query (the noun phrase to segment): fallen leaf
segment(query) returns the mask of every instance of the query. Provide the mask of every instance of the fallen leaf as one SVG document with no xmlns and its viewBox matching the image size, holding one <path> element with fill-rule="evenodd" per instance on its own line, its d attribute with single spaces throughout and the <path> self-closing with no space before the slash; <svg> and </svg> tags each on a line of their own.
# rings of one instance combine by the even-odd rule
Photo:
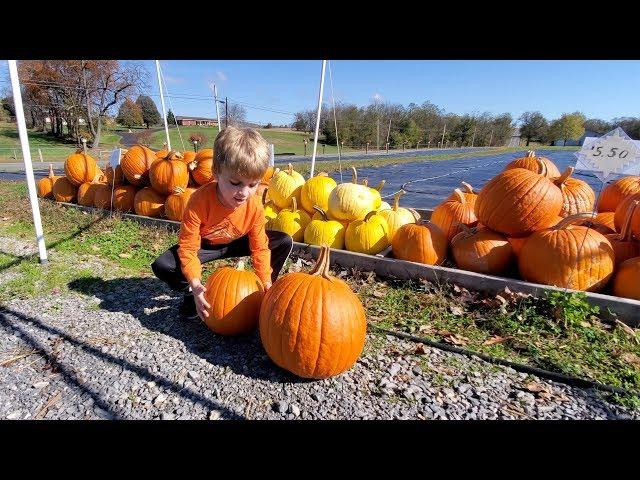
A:
<svg viewBox="0 0 640 480">
<path fill-rule="evenodd" d="M 91 245 L 92 250 L 97 251 L 101 250 L 100 249 L 100 247 L 96 245 Z"/>
<path fill-rule="evenodd" d="M 437 333 L 442 336 L 444 341 L 456 345 L 468 345 L 469 339 L 461 335 L 446 331 L 438 331 Z"/>
<path fill-rule="evenodd" d="M 126 253 L 120 253 L 118 256 L 121 258 L 131 258 L 131 255 Z"/>
<path fill-rule="evenodd" d="M 433 332 L 434 329 L 433 326 L 429 325 L 420 325 L 418 329 L 419 332 L 429 332 L 429 333 Z"/>
<path fill-rule="evenodd" d="M 53 294 L 59 294 L 60 292 L 60 288 L 56 287 L 54 287 L 51 292 Z"/>
<path fill-rule="evenodd" d="M 636 343 L 640 343 L 636 334 L 635 330 L 624 323 L 617 319 L 615 319 L 615 323 L 617 327 L 619 327 L 626 333 L 630 336 L 633 337 L 636 342 Z"/>
<path fill-rule="evenodd" d="M 525 385 L 525 389 L 533 393 L 537 393 L 541 392 L 550 393 L 550 391 L 549 386 L 532 381 Z"/>
<path fill-rule="evenodd" d="M 460 307 L 456 305 L 451 305 L 450 308 L 451 313 L 456 316 L 461 316 L 464 314 L 464 310 Z"/>
<path fill-rule="evenodd" d="M 387 294 L 378 290 L 374 290 L 372 294 L 376 297 L 379 298 L 384 298 L 386 295 Z"/>
<path fill-rule="evenodd" d="M 415 348 L 414 353 L 414 354 L 419 355 L 423 355 L 427 353 L 425 345 L 421 343 L 418 343 Z"/>
<path fill-rule="evenodd" d="M 496 344 L 501 343 L 513 337 L 510 336 L 504 337 L 498 335 L 494 335 L 483 342 L 483 345 L 487 345 L 487 346 Z"/>
<path fill-rule="evenodd" d="M 640 367 L 640 358 L 636 355 L 630 352 L 626 352 L 621 355 L 620 358 L 626 362 L 638 367 Z"/>
</svg>

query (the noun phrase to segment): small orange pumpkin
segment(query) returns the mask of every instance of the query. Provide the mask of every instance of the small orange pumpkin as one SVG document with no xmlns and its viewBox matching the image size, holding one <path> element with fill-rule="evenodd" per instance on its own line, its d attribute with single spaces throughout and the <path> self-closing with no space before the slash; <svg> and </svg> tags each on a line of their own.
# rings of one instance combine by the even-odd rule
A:
<svg viewBox="0 0 640 480">
<path fill-rule="evenodd" d="M 474 192 L 473 187 L 469 183 L 462 181 L 460 190 L 461 190 L 464 196 L 468 203 L 475 206 L 475 203 L 477 199 L 478 194 Z M 455 190 L 446 200 L 455 200 L 457 197 Z"/>
<path fill-rule="evenodd" d="M 612 290 L 614 295 L 621 297 L 640 300 L 640 257 L 635 257 L 626 260 L 618 265 L 616 272 L 612 281 Z"/>
<path fill-rule="evenodd" d="M 212 148 L 205 148 L 198 152 L 192 162 L 189 163 L 189 168 L 191 176 L 198 185 L 203 185 L 213 180 L 213 160 L 214 152 Z"/>
<path fill-rule="evenodd" d="M 98 185 L 104 185 L 104 183 L 99 181 L 100 175 L 96 175 L 93 181 L 89 183 L 84 183 L 79 186 L 77 194 L 77 201 L 79 205 L 88 206 L 94 206 L 95 194 Z"/>
<path fill-rule="evenodd" d="M 474 210 L 474 204 L 468 202 L 466 197 L 461 190 L 456 188 L 453 195 L 453 199 L 444 201 L 437 206 L 434 210 L 431 217 L 431 222 L 439 227 L 446 234 L 448 242 L 461 231 L 461 225 L 472 226 L 478 222 Z"/>
<path fill-rule="evenodd" d="M 495 275 L 503 274 L 510 267 L 513 256 L 513 249 L 507 238 L 486 228 L 479 229 L 475 228 L 471 229 L 463 224 L 462 231 L 451 239 L 452 254 L 459 268 L 474 272 Z"/>
<path fill-rule="evenodd" d="M 135 196 L 137 192 L 136 187 L 132 185 L 119 185 L 114 187 L 113 194 L 113 208 L 124 213 L 133 212 L 134 210 L 134 204 Z"/>
<path fill-rule="evenodd" d="M 53 172 L 52 164 L 50 164 L 49 172 L 48 176 L 39 180 L 37 185 L 37 189 L 38 197 L 43 198 L 54 198 L 53 191 L 53 186 L 55 182 L 59 177 L 55 176 Z"/>
<path fill-rule="evenodd" d="M 622 201 L 627 197 L 633 194 L 640 192 L 640 176 L 625 176 L 607 185 L 601 192 L 597 208 L 597 212 L 614 212 Z"/>
<path fill-rule="evenodd" d="M 95 186 L 95 190 L 93 199 L 94 201 L 93 205 L 97 208 L 109 210 L 112 208 L 112 186 L 108 184 L 99 184 Z"/>
<path fill-rule="evenodd" d="M 592 188 L 585 182 L 579 179 L 572 178 L 571 176 L 575 167 L 568 167 L 559 178 L 557 178 L 554 182 L 561 190 L 563 198 L 563 204 L 559 216 L 566 217 L 578 213 L 594 211 L 595 198 L 595 194 Z"/>
<path fill-rule="evenodd" d="M 409 223 L 402 226 L 396 231 L 392 241 L 392 248 L 393 256 L 398 259 L 405 260 L 432 265 L 439 265 L 443 263 L 446 258 L 448 246 L 448 241 L 444 232 L 436 225 L 428 221 L 421 221 L 418 223 Z"/>
<path fill-rule="evenodd" d="M 136 192 L 134 199 L 134 209 L 136 214 L 139 215 L 158 218 L 162 216 L 164 212 L 164 205 L 166 197 L 148 186 Z"/>
<path fill-rule="evenodd" d="M 59 177 L 53 185 L 52 191 L 55 199 L 57 202 L 61 202 L 72 203 L 76 201 L 77 197 L 77 193 L 78 187 L 71 183 L 67 177 Z"/>
<path fill-rule="evenodd" d="M 504 170 L 515 168 L 523 168 L 531 171 L 535 173 L 539 173 L 549 178 L 560 177 L 560 172 L 557 167 L 549 158 L 535 155 L 535 151 L 532 150 L 527 152 L 526 156 L 515 159 L 508 164 L 506 166 Z M 545 167 L 544 171 L 541 171 L 540 166 L 541 161 Z"/>
</svg>

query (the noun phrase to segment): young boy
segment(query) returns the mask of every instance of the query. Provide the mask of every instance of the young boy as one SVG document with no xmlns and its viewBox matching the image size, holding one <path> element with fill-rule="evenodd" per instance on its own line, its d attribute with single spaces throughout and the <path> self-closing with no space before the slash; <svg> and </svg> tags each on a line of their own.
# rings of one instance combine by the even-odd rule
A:
<svg viewBox="0 0 640 480">
<path fill-rule="evenodd" d="M 210 307 L 204 296 L 206 290 L 201 281 L 202 264 L 218 259 L 251 255 L 253 267 L 266 289 L 275 281 L 292 249 L 292 238 L 287 234 L 275 231 L 265 231 L 265 221 L 261 199 L 254 194 L 269 165 L 270 153 L 268 144 L 256 130 L 227 127 L 217 136 L 214 145 L 213 169 L 217 180 L 200 187 L 190 198 L 184 212 L 179 237 L 179 242 L 157 258 L 151 266 L 155 275 L 166 283 L 174 290 L 186 293 L 179 313 L 188 318 L 206 318 Z"/>
</svg>

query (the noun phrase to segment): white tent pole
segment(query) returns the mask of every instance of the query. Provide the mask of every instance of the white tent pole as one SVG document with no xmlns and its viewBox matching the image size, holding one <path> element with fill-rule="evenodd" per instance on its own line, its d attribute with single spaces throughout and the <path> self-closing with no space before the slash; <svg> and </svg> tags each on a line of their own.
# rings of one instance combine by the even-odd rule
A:
<svg viewBox="0 0 640 480">
<path fill-rule="evenodd" d="M 318 105 L 316 121 L 314 139 L 312 159 L 311 161 L 310 178 L 312 178 L 314 174 L 315 163 L 317 147 L 318 136 L 322 103 L 323 95 L 324 78 L 325 76 L 326 60 L 323 60 L 322 65 L 320 87 L 318 101 Z"/>
<path fill-rule="evenodd" d="M 163 116 L 165 131 L 167 143 L 167 150 L 171 152 L 171 145 L 169 135 L 167 118 L 163 93 L 162 83 L 160 73 L 160 65 L 158 60 L 156 60 L 156 66 L 158 81 L 159 88 L 160 92 L 162 112 Z"/>
<path fill-rule="evenodd" d="M 47 254 L 41 220 L 31 157 L 21 94 L 16 60 L 8 60 L 17 123 L 25 168 L 25 174 L 27 181 L 28 190 L 32 211 L 40 259 L 40 263 L 43 264 L 48 262 Z"/>
<path fill-rule="evenodd" d="M 216 109 L 217 118 L 218 124 L 218 129 L 220 133 L 222 130 L 222 123 L 220 117 L 219 104 L 217 94 L 217 88 L 215 83 L 213 84 L 214 94 L 214 98 Z"/>
</svg>

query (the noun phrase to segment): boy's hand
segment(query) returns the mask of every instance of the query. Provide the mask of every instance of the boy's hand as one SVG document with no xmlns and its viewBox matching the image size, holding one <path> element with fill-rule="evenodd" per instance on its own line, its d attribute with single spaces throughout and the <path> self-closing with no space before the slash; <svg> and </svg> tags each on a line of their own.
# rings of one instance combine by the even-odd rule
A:
<svg viewBox="0 0 640 480">
<path fill-rule="evenodd" d="M 210 308 L 210 304 L 207 301 L 204 294 L 207 291 L 204 285 L 202 285 L 200 281 L 196 279 L 191 286 L 195 302 L 198 315 L 204 323 L 204 320 L 209 317 L 208 309 Z"/>
</svg>

